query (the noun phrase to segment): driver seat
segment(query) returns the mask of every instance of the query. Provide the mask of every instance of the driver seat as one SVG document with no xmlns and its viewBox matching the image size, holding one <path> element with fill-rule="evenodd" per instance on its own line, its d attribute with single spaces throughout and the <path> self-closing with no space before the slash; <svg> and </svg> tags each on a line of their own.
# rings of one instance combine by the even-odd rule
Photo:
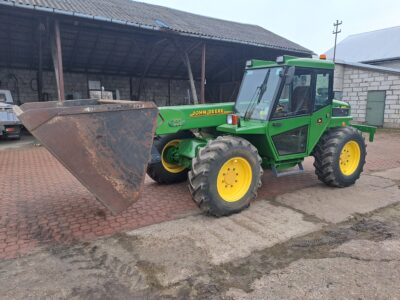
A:
<svg viewBox="0 0 400 300">
<path fill-rule="evenodd" d="M 309 86 L 298 86 L 300 87 L 296 87 L 294 91 L 292 96 L 291 107 L 293 113 L 296 114 L 301 114 L 308 113 L 309 111 L 309 106 L 311 95 L 311 87 Z"/>
</svg>

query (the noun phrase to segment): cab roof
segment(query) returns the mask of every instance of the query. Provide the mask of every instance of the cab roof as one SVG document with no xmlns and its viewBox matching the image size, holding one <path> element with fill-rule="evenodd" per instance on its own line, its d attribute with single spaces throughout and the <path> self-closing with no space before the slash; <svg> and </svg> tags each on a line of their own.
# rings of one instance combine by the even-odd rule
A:
<svg viewBox="0 0 400 300">
<path fill-rule="evenodd" d="M 248 61 L 246 65 L 246 69 L 251 69 L 266 68 L 284 66 L 293 66 L 309 68 L 326 69 L 334 69 L 335 67 L 334 63 L 330 60 L 310 58 L 302 58 L 285 55 L 281 57 L 278 57 L 276 61 L 252 60 Z"/>
</svg>

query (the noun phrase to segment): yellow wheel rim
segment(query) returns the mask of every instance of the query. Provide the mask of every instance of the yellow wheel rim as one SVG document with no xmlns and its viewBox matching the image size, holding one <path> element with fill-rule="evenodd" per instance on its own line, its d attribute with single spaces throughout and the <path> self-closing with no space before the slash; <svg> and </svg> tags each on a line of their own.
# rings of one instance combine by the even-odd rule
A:
<svg viewBox="0 0 400 300">
<path fill-rule="evenodd" d="M 252 179 L 252 168 L 249 162 L 245 158 L 239 157 L 234 157 L 225 162 L 221 168 L 218 174 L 217 183 L 217 189 L 219 194 L 222 199 L 228 202 L 235 202 L 241 200 L 245 195 L 248 191 L 251 185 Z"/>
<path fill-rule="evenodd" d="M 354 141 L 349 141 L 349 142 L 345 144 L 341 152 L 340 157 L 340 169 L 342 173 L 346 176 L 351 176 L 357 169 L 359 165 L 361 157 L 361 152 L 360 147 L 358 143 Z"/>
<path fill-rule="evenodd" d="M 180 142 L 180 140 L 173 140 L 169 142 L 164 146 L 164 147 L 161 154 L 161 162 L 163 166 L 168 172 L 176 174 L 181 172 L 185 170 L 186 168 L 179 165 L 170 163 L 165 159 L 165 155 L 166 155 L 168 149 L 172 147 L 176 147 Z"/>
</svg>

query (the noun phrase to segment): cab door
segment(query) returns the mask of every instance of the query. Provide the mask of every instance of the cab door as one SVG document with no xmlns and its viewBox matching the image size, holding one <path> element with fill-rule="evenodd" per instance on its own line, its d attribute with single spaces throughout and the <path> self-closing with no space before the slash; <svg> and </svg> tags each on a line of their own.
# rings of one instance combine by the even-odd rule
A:
<svg viewBox="0 0 400 300">
<path fill-rule="evenodd" d="M 313 109 L 315 90 L 315 74 L 312 69 L 300 68 L 296 68 L 293 80 L 290 85 L 285 84 L 283 88 L 280 96 L 272 111 L 268 128 L 267 138 L 274 151 L 274 159 L 278 161 L 301 158 L 307 155 L 311 117 L 311 113 Z"/>
<path fill-rule="evenodd" d="M 325 131 L 331 119 L 332 110 L 333 92 L 333 70 L 321 69 L 314 70 L 315 74 L 315 83 L 314 100 L 313 109 L 310 121 L 310 126 L 308 144 L 308 154 L 310 154 L 320 139 L 322 135 Z"/>
</svg>

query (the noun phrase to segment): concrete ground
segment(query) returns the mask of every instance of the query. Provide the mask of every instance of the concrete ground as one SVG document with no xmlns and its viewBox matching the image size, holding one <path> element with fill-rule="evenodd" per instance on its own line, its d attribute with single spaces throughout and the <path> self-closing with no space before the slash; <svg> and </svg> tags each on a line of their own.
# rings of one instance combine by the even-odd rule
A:
<svg viewBox="0 0 400 300">
<path fill-rule="evenodd" d="M 111 236 L 58 241 L 51 234 L 45 243 L 40 243 L 25 253 L 14 252 L 16 258 L 0 260 L 0 290 L 4 299 L 50 298 L 55 299 L 189 299 L 377 299 L 400 299 L 400 171 L 400 131 L 385 131 L 378 134 L 377 142 L 369 145 L 368 169 L 355 186 L 344 189 L 329 188 L 318 182 L 312 174 L 311 160 L 306 163 L 306 174 L 280 180 L 265 175 L 259 199 L 247 210 L 231 217 L 216 219 L 198 214 L 195 209 L 186 210 L 186 215 L 175 216 L 168 221 L 144 227 L 134 226 L 134 230 L 117 228 Z M 41 210 L 49 208 L 32 196 L 32 201 L 40 207 L 29 206 L 21 199 L 1 199 L 1 213 L 0 223 L 6 230 L 11 229 L 4 220 L 13 214 L 23 225 L 27 219 L 37 220 L 31 215 L 44 216 Z M 49 194 L 58 192 L 56 188 L 42 192 L 48 201 L 53 202 Z M 17 241 L 25 231 L 17 226 L 14 232 Z M 0 166 L 4 166 L 2 156 L 15 150 L 0 151 Z M 77 189 L 69 196 L 71 201 L 81 192 Z M 43 151 L 42 149 L 32 148 L 17 151 Z M 14 169 L 21 170 L 15 160 Z M 35 240 L 28 233 L 27 240 Z M 164 195 L 157 194 L 161 202 Z"/>
</svg>

